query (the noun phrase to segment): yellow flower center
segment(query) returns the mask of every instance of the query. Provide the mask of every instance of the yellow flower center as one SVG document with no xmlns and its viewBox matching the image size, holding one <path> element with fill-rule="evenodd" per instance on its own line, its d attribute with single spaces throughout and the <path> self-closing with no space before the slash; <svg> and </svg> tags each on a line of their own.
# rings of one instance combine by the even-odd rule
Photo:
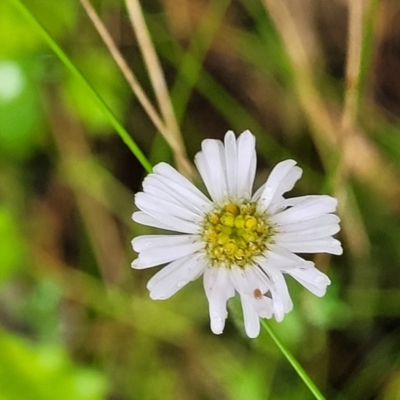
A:
<svg viewBox="0 0 400 400">
<path fill-rule="evenodd" d="M 266 215 L 258 213 L 256 207 L 256 203 L 248 202 L 239 203 L 227 202 L 206 214 L 203 225 L 202 237 L 206 244 L 205 250 L 212 265 L 216 265 L 223 264 L 227 266 L 231 266 L 235 265 L 242 268 L 254 264 L 254 258 L 262 254 L 271 242 L 274 235 L 274 230 Z"/>
</svg>

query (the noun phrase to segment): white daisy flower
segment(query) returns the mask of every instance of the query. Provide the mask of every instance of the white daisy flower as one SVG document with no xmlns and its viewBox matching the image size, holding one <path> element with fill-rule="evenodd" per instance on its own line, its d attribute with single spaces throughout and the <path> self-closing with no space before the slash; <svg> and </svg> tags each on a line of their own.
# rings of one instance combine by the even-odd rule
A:
<svg viewBox="0 0 400 400">
<path fill-rule="evenodd" d="M 226 302 L 238 293 L 241 299 L 246 333 L 251 338 L 257 337 L 260 330 L 259 318 L 274 318 L 279 322 L 293 307 L 284 276 L 290 275 L 316 296 L 323 296 L 330 281 L 326 275 L 316 269 L 313 262 L 304 260 L 294 253 L 312 253 L 321 252 L 339 255 L 343 253 L 340 242 L 331 236 L 339 231 L 339 219 L 335 214 L 337 199 L 324 195 L 305 196 L 286 199 L 282 195 L 291 189 L 303 173 L 293 160 L 282 161 L 274 168 L 266 182 L 252 195 L 252 190 L 256 169 L 255 137 L 247 130 L 237 138 L 231 130 L 225 136 L 224 143 L 218 140 L 207 139 L 202 142 L 202 151 L 195 156 L 196 165 L 212 200 L 207 197 L 188 180 L 166 163 L 159 163 L 143 181 L 143 192 L 136 193 L 135 202 L 140 211 L 134 213 L 132 219 L 138 223 L 177 233 L 138 236 L 132 240 L 133 249 L 140 255 L 132 264 L 132 268 L 143 269 L 165 264 L 163 268 L 151 278 L 147 285 L 152 299 L 167 299 L 188 283 L 203 275 L 204 287 L 208 301 L 212 332 L 222 334 L 227 316 Z"/>
</svg>

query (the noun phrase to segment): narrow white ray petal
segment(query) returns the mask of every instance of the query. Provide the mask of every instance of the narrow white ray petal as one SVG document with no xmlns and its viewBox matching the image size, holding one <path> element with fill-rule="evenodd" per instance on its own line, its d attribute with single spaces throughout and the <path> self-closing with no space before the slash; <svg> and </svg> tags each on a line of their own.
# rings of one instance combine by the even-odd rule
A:
<svg viewBox="0 0 400 400">
<path fill-rule="evenodd" d="M 137 252 L 147 251 L 152 249 L 155 250 L 161 247 L 185 244 L 195 243 L 200 241 L 199 236 L 183 234 L 179 235 L 159 235 L 144 235 L 136 237 L 132 240 L 132 245 L 133 249 Z"/>
<path fill-rule="evenodd" d="M 271 291 L 272 298 L 274 304 L 275 316 L 283 319 L 284 314 L 292 310 L 293 305 L 287 286 L 286 282 L 283 275 L 281 271 L 277 269 L 272 267 L 269 263 L 264 263 L 259 265 L 265 273 L 269 276 L 274 286 L 274 290 Z M 264 273 L 260 270 L 258 273 L 260 275 Z M 277 303 L 280 306 L 276 306 Z"/>
<path fill-rule="evenodd" d="M 260 326 L 259 317 L 252 304 L 247 298 L 246 296 L 241 296 L 241 301 L 244 319 L 245 330 L 248 337 L 251 338 L 256 338 L 259 334 L 260 330 Z"/>
<path fill-rule="evenodd" d="M 281 225 L 316 218 L 325 214 L 333 212 L 336 210 L 337 203 L 336 199 L 329 196 L 322 195 L 324 196 L 310 196 L 312 197 L 304 196 L 305 200 L 298 203 L 298 204 L 292 207 L 272 216 L 271 219 L 272 222 Z"/>
<path fill-rule="evenodd" d="M 273 300 L 269 297 L 263 295 L 259 296 L 256 298 L 243 295 L 251 305 L 258 316 L 262 318 L 271 318 L 274 314 L 274 304 Z M 267 293 L 270 295 L 270 292 Z"/>
<path fill-rule="evenodd" d="M 150 214 L 154 211 L 155 212 L 167 213 L 171 215 L 187 221 L 197 221 L 199 218 L 199 214 L 196 213 L 183 206 L 164 199 L 152 194 L 142 192 L 138 192 L 135 197 L 135 203 L 137 207 L 141 210 Z"/>
<path fill-rule="evenodd" d="M 329 237 L 329 238 L 320 239 L 308 241 L 284 241 L 280 242 L 277 240 L 276 244 L 280 246 L 284 247 L 293 252 L 298 253 L 326 253 L 338 255 L 342 254 L 343 250 L 339 241 L 333 238 Z"/>
<path fill-rule="evenodd" d="M 307 289 L 316 296 L 321 297 L 325 295 L 327 286 L 331 283 L 330 279 L 323 273 L 314 267 L 310 268 L 296 268 L 289 271 L 288 274 L 289 274 Z"/>
<path fill-rule="evenodd" d="M 255 298 L 254 297 L 249 299 L 248 297 L 249 302 L 250 301 L 259 317 L 266 318 L 270 318 L 273 316 L 274 312 L 274 304 L 273 300 L 269 297 L 263 295 L 263 296 Z"/>
<path fill-rule="evenodd" d="M 153 168 L 153 172 L 172 181 L 176 183 L 181 187 L 183 187 L 189 190 L 197 197 L 200 202 L 210 203 L 210 200 L 195 186 L 187 179 L 167 163 L 162 162 L 158 164 Z"/>
<path fill-rule="evenodd" d="M 303 171 L 299 166 L 295 166 L 290 169 L 289 170 L 286 175 L 282 178 L 281 183 L 278 187 L 278 191 L 280 195 L 281 195 L 293 189 L 297 181 L 301 178 Z"/>
<path fill-rule="evenodd" d="M 252 198 L 253 203 L 254 202 L 258 201 L 265 188 L 266 183 L 263 184 L 263 185 L 256 190 Z M 264 211 L 264 208 L 263 209 Z"/>
<path fill-rule="evenodd" d="M 218 334 L 222 333 L 225 325 L 225 321 L 228 313 L 226 307 L 227 300 L 236 294 L 228 276 L 228 271 L 225 267 L 221 266 L 219 267 L 209 267 L 205 270 L 204 277 L 204 287 L 209 305 L 209 309 L 211 329 L 213 333 Z"/>
<path fill-rule="evenodd" d="M 289 207 L 296 206 L 304 203 L 304 204 L 310 201 L 319 199 L 320 198 L 325 196 L 327 195 L 307 195 L 305 196 L 301 196 L 288 198 L 284 198 L 281 205 L 285 209 Z"/>
<path fill-rule="evenodd" d="M 319 217 L 302 221 L 286 224 L 281 224 L 279 227 L 279 231 L 283 233 L 292 232 L 296 232 L 305 231 L 322 226 L 335 225 L 339 224 L 340 218 L 334 214 L 326 214 Z"/>
<path fill-rule="evenodd" d="M 215 188 L 214 190 L 219 190 L 219 200 L 221 200 L 227 196 L 228 191 L 227 184 L 226 171 L 225 150 L 223 144 L 220 140 L 204 140 L 202 146 L 202 150 L 207 160 L 208 167 L 211 173 L 212 181 Z"/>
<path fill-rule="evenodd" d="M 172 273 L 173 273 L 186 265 L 189 259 L 194 257 L 193 255 L 189 255 L 175 260 L 161 268 L 148 282 L 147 284 L 147 288 L 150 292 L 153 288 L 153 287 L 159 284 L 165 279 Z"/>
<path fill-rule="evenodd" d="M 271 282 L 269 278 L 264 274 L 261 275 L 257 272 L 261 270 L 255 265 L 251 267 L 244 270 L 240 268 L 233 267 L 231 270 L 233 275 L 232 277 L 235 281 L 235 285 L 236 290 L 242 294 L 246 294 L 250 298 L 257 298 L 257 290 L 264 294 L 268 292 L 271 288 Z"/>
<path fill-rule="evenodd" d="M 314 262 L 304 260 L 304 259 L 285 248 L 275 244 L 270 246 L 269 250 L 265 254 L 265 255 L 256 259 L 256 262 L 261 265 L 263 263 L 268 263 L 271 267 L 276 268 L 283 271 L 287 271 L 293 268 L 298 267 L 303 267 L 314 266 Z"/>
<path fill-rule="evenodd" d="M 300 178 L 301 174 L 301 169 L 297 168 L 294 173 L 291 174 L 290 171 L 295 168 L 296 162 L 293 160 L 286 160 L 277 164 L 269 176 L 265 184 L 264 189 L 261 195 L 259 200 L 262 205 L 267 210 L 276 195 L 281 195 L 292 188 L 295 182 Z"/>
<path fill-rule="evenodd" d="M 264 264 L 262 263 L 267 263 L 273 268 L 277 268 L 275 269 L 281 270 L 289 268 L 293 268 L 298 265 L 298 262 L 281 255 L 271 250 L 269 250 L 262 256 L 260 256 L 255 259 L 255 262 L 259 265 Z"/>
<path fill-rule="evenodd" d="M 157 209 L 153 206 L 156 211 L 163 211 L 167 210 L 167 204 L 172 213 L 180 217 L 185 215 L 185 219 L 189 219 L 195 221 L 197 221 L 203 218 L 203 212 L 198 209 L 188 202 L 182 197 L 178 201 L 177 194 L 172 194 L 168 189 L 164 189 L 155 185 L 151 185 L 144 188 L 144 193 L 146 196 L 150 196 L 154 199 L 157 199 Z M 183 209 L 187 211 L 180 212 Z"/>
<path fill-rule="evenodd" d="M 148 214 L 142 211 L 137 211 L 132 214 L 132 220 L 140 224 L 148 226 L 162 229 L 167 230 L 174 230 L 174 228 L 162 222 Z"/>
<path fill-rule="evenodd" d="M 268 209 L 268 211 L 270 211 L 271 207 L 274 207 L 274 203 L 283 201 L 283 194 L 293 189 L 294 186 L 297 181 L 301 178 L 302 174 L 302 170 L 299 166 L 295 166 L 290 170 L 289 170 L 287 174 L 278 187 Z"/>
<path fill-rule="evenodd" d="M 196 154 L 194 161 L 197 168 L 211 198 L 216 203 L 220 197 L 220 192 L 213 183 L 212 171 L 210 171 L 208 166 L 207 161 L 202 151 Z"/>
<path fill-rule="evenodd" d="M 307 241 L 325 238 L 333 235 L 339 232 L 340 228 L 339 224 L 331 224 L 329 225 L 323 225 L 315 227 L 297 231 L 278 233 L 275 236 L 276 241 L 282 243 L 288 241 L 288 242 L 295 241 Z"/>
<path fill-rule="evenodd" d="M 151 268 L 157 265 L 149 265 L 145 263 L 141 262 L 142 261 L 138 258 L 136 258 L 131 264 L 131 266 L 132 268 L 140 270 L 141 269 Z"/>
<path fill-rule="evenodd" d="M 267 275 L 262 273 L 258 266 L 254 266 L 245 270 L 235 267 L 231 267 L 229 276 L 236 291 L 242 296 L 246 297 L 253 307 L 259 317 L 269 318 L 272 316 L 273 308 L 272 300 L 264 295 L 273 291 L 273 285 Z"/>
<path fill-rule="evenodd" d="M 237 193 L 240 198 L 251 199 L 252 195 L 252 189 L 254 181 L 256 168 L 256 161 L 257 161 L 255 149 L 255 138 L 250 131 L 246 130 L 238 137 L 237 144 Z"/>
<path fill-rule="evenodd" d="M 148 288 L 150 291 L 150 297 L 155 300 L 167 299 L 178 291 L 189 282 L 196 278 L 205 270 L 206 266 L 205 259 L 191 256 L 185 258 L 179 263 L 172 263 L 162 269 L 159 273 L 160 275 L 162 271 L 162 278 L 157 277 L 157 273 L 148 283 Z"/>
<path fill-rule="evenodd" d="M 144 268 L 148 268 L 159 265 L 164 264 L 185 256 L 196 253 L 204 247 L 204 244 L 200 242 L 195 242 L 193 243 L 179 243 L 161 246 L 156 248 L 152 249 L 145 250 L 140 253 L 138 257 L 138 261 L 133 263 L 132 266 L 137 269 Z"/>
<path fill-rule="evenodd" d="M 277 290 L 276 286 L 271 277 L 264 273 L 260 267 L 255 267 L 247 270 L 247 280 L 250 284 L 250 287 L 260 287 L 260 290 L 263 295 L 261 299 L 258 292 L 254 290 L 248 298 L 259 316 L 269 318 L 274 314 L 277 320 L 282 320 L 285 312 L 285 303 L 279 292 Z"/>
<path fill-rule="evenodd" d="M 209 183 L 211 178 L 209 177 L 210 173 L 208 169 L 208 167 L 206 159 L 202 151 L 200 151 L 195 155 L 194 162 L 202 179 L 211 198 L 213 200 L 216 195 L 213 191 L 212 192 L 213 188 Z"/>
<path fill-rule="evenodd" d="M 197 196 L 189 187 L 182 186 L 166 178 L 156 174 L 151 174 L 144 180 L 143 185 L 144 192 L 160 197 L 189 209 L 197 214 L 201 214 L 209 208 L 211 204 L 210 200 L 205 201 Z"/>
<path fill-rule="evenodd" d="M 202 142 L 202 151 L 195 156 L 195 163 L 211 197 L 216 202 L 220 202 L 227 196 L 228 192 L 226 178 L 226 167 L 223 143 L 219 140 L 207 139 Z"/>
<path fill-rule="evenodd" d="M 228 131 L 225 136 L 224 140 L 225 150 L 225 154 L 226 170 L 227 180 L 228 194 L 232 197 L 237 197 L 238 193 L 237 192 L 237 168 L 238 164 L 237 159 L 237 145 L 236 138 L 233 131 Z"/>
<path fill-rule="evenodd" d="M 167 225 L 169 230 L 178 232 L 182 233 L 195 234 L 199 233 L 200 228 L 198 224 L 194 223 L 195 222 L 186 221 L 178 217 L 173 216 L 167 213 L 151 211 L 148 213 L 154 218 L 152 219 L 158 220 L 163 224 Z"/>
</svg>

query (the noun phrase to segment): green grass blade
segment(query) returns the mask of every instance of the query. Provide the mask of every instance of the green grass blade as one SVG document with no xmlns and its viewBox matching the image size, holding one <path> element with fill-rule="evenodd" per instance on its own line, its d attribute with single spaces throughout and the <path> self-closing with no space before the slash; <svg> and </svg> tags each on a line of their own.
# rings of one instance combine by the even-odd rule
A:
<svg viewBox="0 0 400 400">
<path fill-rule="evenodd" d="M 260 319 L 263 326 L 283 354 L 299 376 L 303 381 L 317 400 L 325 400 L 325 398 L 311 379 L 302 367 L 282 342 L 272 329 L 269 324 L 265 319 Z"/>
<path fill-rule="evenodd" d="M 102 98 L 96 91 L 71 60 L 51 36 L 49 33 L 25 5 L 18 0 L 10 0 L 27 20 L 29 21 L 36 30 L 43 38 L 61 61 L 74 76 L 89 91 L 109 120 L 111 125 L 112 125 L 123 141 L 132 152 L 147 172 L 151 172 L 152 166 L 146 157 L 122 125 L 117 119 L 112 111 Z"/>
</svg>

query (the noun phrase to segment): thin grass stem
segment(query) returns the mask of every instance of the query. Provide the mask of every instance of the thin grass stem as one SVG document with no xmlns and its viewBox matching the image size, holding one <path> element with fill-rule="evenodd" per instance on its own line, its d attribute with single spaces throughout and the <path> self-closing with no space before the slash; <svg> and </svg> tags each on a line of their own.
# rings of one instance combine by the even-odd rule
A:
<svg viewBox="0 0 400 400">
<path fill-rule="evenodd" d="M 132 25 L 137 38 L 138 44 L 143 56 L 159 107 L 167 129 L 168 141 L 174 154 L 178 170 L 187 176 L 192 176 L 193 172 L 192 164 L 188 160 L 180 129 L 175 115 L 163 71 L 152 41 L 149 31 L 147 27 L 139 0 L 126 0 L 126 5 Z"/>
<path fill-rule="evenodd" d="M 365 6 L 364 0 L 354 0 L 348 3 L 349 11 L 349 30 L 347 52 L 346 79 L 345 102 L 342 119 L 342 127 L 345 134 L 352 130 L 356 122 L 357 118 L 360 85 L 361 59 L 363 40 L 363 26 Z"/>
<path fill-rule="evenodd" d="M 335 157 L 334 153 L 337 147 L 337 128 L 328 111 L 321 96 L 316 87 L 314 77 L 314 69 L 311 55 L 303 37 L 302 30 L 292 12 L 287 1 L 263 0 L 264 7 L 270 16 L 278 33 L 281 38 L 291 66 L 294 85 L 298 96 L 299 102 L 304 111 L 306 116 L 309 121 L 314 141 L 323 161 L 325 162 L 327 169 L 332 161 Z"/>
<path fill-rule="evenodd" d="M 378 1 L 374 0 L 366 2 L 362 0 L 355 0 L 348 3 L 349 15 L 349 28 L 347 52 L 346 73 L 346 83 L 344 107 L 342 118 L 342 128 L 345 134 L 349 134 L 357 124 L 358 112 L 363 90 L 368 73 L 374 39 L 375 15 Z"/>
<path fill-rule="evenodd" d="M 112 125 L 123 141 L 135 156 L 147 172 L 151 172 L 152 168 L 151 164 L 129 134 L 115 116 L 110 108 L 103 99 L 65 53 L 44 27 L 25 5 L 18 0 L 10 0 L 43 38 L 61 61 L 78 81 L 87 89 L 107 117 L 111 125 Z"/>
<path fill-rule="evenodd" d="M 303 368 L 291 353 L 282 342 L 270 326 L 269 322 L 262 318 L 261 320 L 262 325 L 271 337 L 277 346 L 292 366 L 296 372 L 306 385 L 317 400 L 325 400 L 325 398 Z"/>
<path fill-rule="evenodd" d="M 338 210 L 343 219 L 343 230 L 350 254 L 353 259 L 352 278 L 352 286 L 349 291 L 349 300 L 355 311 L 355 318 L 361 315 L 357 306 L 362 301 L 362 313 L 371 314 L 376 306 L 376 295 L 361 300 L 359 288 L 373 287 L 377 278 L 377 272 L 369 262 L 371 255 L 371 244 L 368 236 L 367 229 L 358 205 L 355 199 L 349 177 L 349 166 L 346 162 L 346 155 L 343 150 L 340 155 L 333 177 L 335 195 L 339 202 Z M 341 122 L 341 140 L 349 142 L 359 135 L 357 126 L 358 114 L 362 84 L 362 56 L 364 51 L 370 44 L 365 39 L 367 3 L 362 0 L 355 0 L 348 3 L 349 24 L 348 35 L 344 105 Z M 363 326 L 367 330 L 366 319 Z M 373 40 L 370 35 L 367 40 Z"/>
<path fill-rule="evenodd" d="M 129 67 L 116 45 L 109 32 L 99 17 L 92 5 L 88 0 L 80 0 L 81 3 L 87 14 L 101 38 L 107 47 L 112 57 L 118 66 L 135 95 L 152 122 L 161 133 L 165 134 L 166 129 L 162 120 L 141 86 L 133 72 Z"/>
</svg>

